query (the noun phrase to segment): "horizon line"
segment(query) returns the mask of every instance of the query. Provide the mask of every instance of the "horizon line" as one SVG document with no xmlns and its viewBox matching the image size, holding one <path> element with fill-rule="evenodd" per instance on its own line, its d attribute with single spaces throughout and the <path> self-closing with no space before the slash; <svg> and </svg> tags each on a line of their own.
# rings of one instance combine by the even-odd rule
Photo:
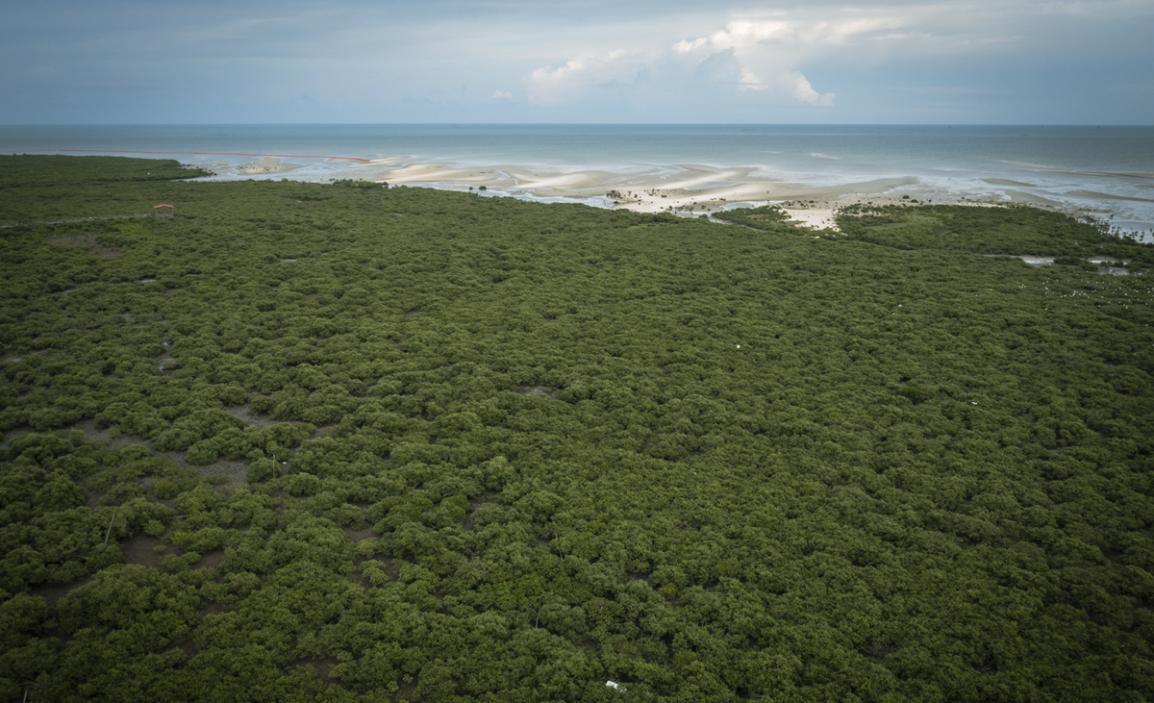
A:
<svg viewBox="0 0 1154 703">
<path fill-rule="evenodd" d="M 836 122 L 603 122 L 511 122 L 489 121 L 464 122 L 442 121 L 423 121 L 419 122 L 120 122 L 0 123 L 0 128 L 125 127 L 246 127 L 331 126 L 338 127 L 361 126 L 436 126 L 459 127 L 485 126 L 536 127 L 562 127 L 683 126 L 799 127 L 838 127 L 861 126 L 890 127 L 1109 127 L 1154 128 L 1154 123 L 1104 122 L 1058 122 L 1042 123 L 1020 122 L 872 122 L 858 121 Z"/>
</svg>

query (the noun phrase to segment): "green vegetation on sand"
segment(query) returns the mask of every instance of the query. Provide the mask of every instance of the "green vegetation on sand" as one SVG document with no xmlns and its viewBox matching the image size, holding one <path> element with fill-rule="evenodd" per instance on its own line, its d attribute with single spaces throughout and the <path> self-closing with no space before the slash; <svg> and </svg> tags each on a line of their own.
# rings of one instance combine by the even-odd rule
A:
<svg viewBox="0 0 1154 703">
<path fill-rule="evenodd" d="M 198 183 L 171 161 L 0 156 L 0 699 L 52 701 L 743 701 L 1139 701 L 1154 696 L 1154 457 L 1154 258 L 1150 247 L 1106 237 L 1096 228 L 1029 208 L 860 208 L 841 215 L 842 236 L 792 228 L 771 212 L 743 212 L 730 224 L 413 189 L 275 182 Z M 1110 259 L 1133 275 L 1104 275 L 1090 259 Z M 1031 268 L 1019 256 L 1053 257 L 1055 265 Z M 152 216 L 159 202 L 173 204 L 174 216 Z"/>
</svg>

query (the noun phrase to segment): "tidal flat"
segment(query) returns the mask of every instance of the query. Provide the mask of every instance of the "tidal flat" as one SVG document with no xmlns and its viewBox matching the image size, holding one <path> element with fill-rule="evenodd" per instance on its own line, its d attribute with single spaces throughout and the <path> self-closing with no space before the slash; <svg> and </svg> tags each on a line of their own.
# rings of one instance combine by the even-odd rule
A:
<svg viewBox="0 0 1154 703">
<path fill-rule="evenodd" d="M 1154 249 L 1060 214 L 1024 207 L 853 205 L 836 212 L 837 231 L 798 227 L 777 207 L 720 212 L 724 222 L 350 181 L 326 184 L 279 181 L 204 182 L 177 162 L 103 157 L 0 157 L 0 700 L 344 701 L 1141 700 L 1154 696 Z M 1098 270 L 1125 264 L 1125 277 Z"/>
</svg>

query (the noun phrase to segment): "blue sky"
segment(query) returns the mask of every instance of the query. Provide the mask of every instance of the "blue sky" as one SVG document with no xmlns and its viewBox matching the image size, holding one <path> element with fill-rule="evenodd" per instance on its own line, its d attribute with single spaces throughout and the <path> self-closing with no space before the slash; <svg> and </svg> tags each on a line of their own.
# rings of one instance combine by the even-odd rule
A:
<svg viewBox="0 0 1154 703">
<path fill-rule="evenodd" d="M 1154 0 L 1045 0 L 839 1 L 727 3 L 635 0 L 568 2 L 513 0 L 425 0 L 418 2 L 338 0 L 322 3 L 250 1 L 44 0 L 6 5 L 0 31 L 1 124 L 355 122 L 637 122 L 1154 124 Z"/>
</svg>

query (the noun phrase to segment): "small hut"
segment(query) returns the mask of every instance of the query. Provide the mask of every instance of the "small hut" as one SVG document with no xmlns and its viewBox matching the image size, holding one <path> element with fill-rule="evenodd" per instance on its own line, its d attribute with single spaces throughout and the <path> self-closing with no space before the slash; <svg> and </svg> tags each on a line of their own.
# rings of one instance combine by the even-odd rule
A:
<svg viewBox="0 0 1154 703">
<path fill-rule="evenodd" d="M 153 206 L 152 211 L 153 217 L 157 219 L 169 219 L 175 216 L 175 208 L 172 204 L 164 203 L 160 203 Z"/>
</svg>

